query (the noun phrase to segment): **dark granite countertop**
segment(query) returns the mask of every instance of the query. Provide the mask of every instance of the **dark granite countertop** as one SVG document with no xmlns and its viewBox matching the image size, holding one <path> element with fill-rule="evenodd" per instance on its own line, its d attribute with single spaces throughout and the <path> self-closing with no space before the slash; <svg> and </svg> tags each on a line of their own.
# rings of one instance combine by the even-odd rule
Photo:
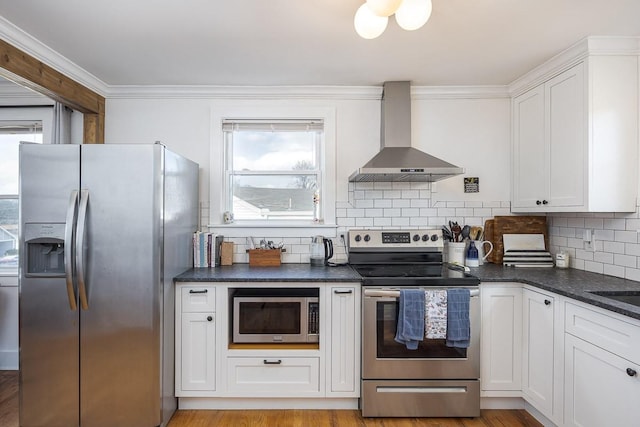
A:
<svg viewBox="0 0 640 427">
<path fill-rule="evenodd" d="M 491 264 L 487 264 L 471 269 L 471 274 L 477 277 L 483 282 L 522 282 L 533 286 L 637 319 L 640 319 L 640 307 L 635 306 L 590 293 L 587 291 L 623 291 L 640 292 L 640 282 L 574 269 L 542 268 L 517 268 Z M 230 266 L 224 266 L 213 268 L 194 268 L 186 271 L 175 278 L 175 282 L 243 282 L 247 281 L 264 282 L 358 282 L 362 279 L 350 266 L 330 267 L 313 267 L 308 264 L 283 264 L 279 267 L 251 267 L 247 264 L 237 264 Z"/>
<path fill-rule="evenodd" d="M 502 282 L 515 281 L 529 284 L 538 288 L 571 298 L 640 320 L 640 307 L 610 299 L 606 297 L 592 294 L 587 291 L 621 291 L 640 292 L 640 282 L 574 269 L 544 268 L 525 268 L 505 267 L 493 264 L 486 264 L 476 268 L 471 268 L 471 274 L 476 276 L 483 282 Z"/>
<path fill-rule="evenodd" d="M 175 278 L 175 282 L 242 282 L 246 281 L 265 282 L 306 282 L 360 282 L 362 277 L 349 266 L 323 267 L 317 267 L 306 264 L 283 264 L 278 267 L 254 267 L 247 264 L 235 264 L 231 266 L 221 266 L 213 268 L 193 268 L 184 272 Z"/>
</svg>

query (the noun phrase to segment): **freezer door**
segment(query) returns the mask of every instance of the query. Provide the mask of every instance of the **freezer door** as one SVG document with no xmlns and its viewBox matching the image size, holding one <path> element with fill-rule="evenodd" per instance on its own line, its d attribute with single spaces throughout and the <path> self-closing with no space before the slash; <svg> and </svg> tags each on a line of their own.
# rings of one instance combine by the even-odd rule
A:
<svg viewBox="0 0 640 427">
<path fill-rule="evenodd" d="M 79 209 L 78 242 L 85 247 L 77 260 L 80 285 L 84 281 L 87 296 L 86 309 L 81 309 L 81 425 L 95 427 L 135 427 L 156 426 L 161 424 L 161 286 L 163 187 L 163 147 L 158 145 L 107 145 L 100 146 L 82 145 L 81 186 L 83 197 L 80 206 L 86 201 L 86 219 Z"/>
<path fill-rule="evenodd" d="M 79 426 L 79 352 L 78 311 L 68 297 L 66 274 L 69 270 L 63 262 L 70 248 L 65 244 L 60 245 L 60 238 L 64 238 L 71 194 L 79 188 L 79 146 L 23 144 L 20 148 L 20 277 L 20 425 L 33 427 L 70 426 Z"/>
</svg>

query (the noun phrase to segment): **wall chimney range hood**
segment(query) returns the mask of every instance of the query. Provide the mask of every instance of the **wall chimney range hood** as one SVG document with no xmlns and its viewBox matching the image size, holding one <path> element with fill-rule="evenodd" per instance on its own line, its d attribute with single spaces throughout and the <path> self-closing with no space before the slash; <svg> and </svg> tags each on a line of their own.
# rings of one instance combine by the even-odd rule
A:
<svg viewBox="0 0 640 427">
<path fill-rule="evenodd" d="M 464 169 L 411 147 L 411 111 L 410 82 L 406 81 L 384 82 L 381 106 L 381 151 L 362 167 L 356 170 L 349 178 L 349 182 L 433 182 L 464 173 Z"/>
</svg>

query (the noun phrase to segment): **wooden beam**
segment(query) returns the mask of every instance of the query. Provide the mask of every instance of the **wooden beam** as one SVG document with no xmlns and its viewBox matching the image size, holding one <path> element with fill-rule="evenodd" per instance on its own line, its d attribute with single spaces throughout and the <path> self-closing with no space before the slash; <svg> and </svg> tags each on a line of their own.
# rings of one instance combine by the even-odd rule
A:
<svg viewBox="0 0 640 427">
<path fill-rule="evenodd" d="M 17 48 L 0 39 L 0 75 L 6 78 L 64 104 L 84 114 L 84 143 L 104 143 L 105 98 Z"/>
</svg>

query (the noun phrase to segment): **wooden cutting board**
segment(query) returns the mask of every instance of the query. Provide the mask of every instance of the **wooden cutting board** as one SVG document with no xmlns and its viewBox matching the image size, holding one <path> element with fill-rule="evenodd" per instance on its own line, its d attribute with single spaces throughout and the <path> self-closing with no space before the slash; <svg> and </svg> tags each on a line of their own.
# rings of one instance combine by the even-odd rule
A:
<svg viewBox="0 0 640 427">
<path fill-rule="evenodd" d="M 492 220 L 485 221 L 485 240 L 491 241 L 494 246 L 494 250 L 486 260 L 493 263 L 502 264 L 504 252 L 503 234 L 543 234 L 545 242 L 545 246 L 548 250 L 549 246 L 549 242 L 547 224 L 545 216 L 497 216 Z"/>
</svg>

